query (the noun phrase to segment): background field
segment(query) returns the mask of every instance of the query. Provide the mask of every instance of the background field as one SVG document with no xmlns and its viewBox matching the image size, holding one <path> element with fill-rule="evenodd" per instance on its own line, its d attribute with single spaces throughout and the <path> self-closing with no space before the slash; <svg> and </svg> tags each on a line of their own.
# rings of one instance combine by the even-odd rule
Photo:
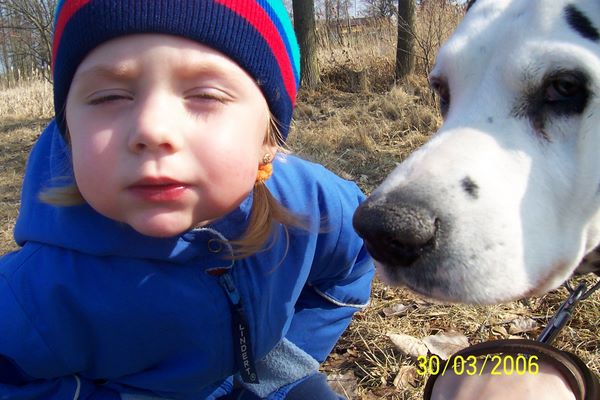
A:
<svg viewBox="0 0 600 400">
<path fill-rule="evenodd" d="M 395 85 L 393 81 L 395 38 L 394 26 L 383 23 L 375 29 L 345 36 L 337 36 L 322 32 L 320 37 L 321 51 L 320 56 L 324 85 L 317 91 L 301 91 L 289 144 L 294 153 L 323 164 L 343 177 L 357 182 L 369 194 L 395 166 L 417 147 L 426 141 L 441 123 L 434 99 L 426 84 L 426 71 L 432 60 L 431 54 L 461 16 L 453 11 L 433 16 L 420 15 L 420 42 L 417 71 L 408 81 Z M 520 337 L 535 338 L 567 294 L 563 288 L 544 296 L 497 306 L 483 307 L 432 304 L 402 289 L 388 287 L 375 280 L 371 306 L 358 314 L 323 367 L 334 384 L 351 399 L 420 399 L 426 377 L 415 375 L 415 360 L 401 353 L 387 336 L 391 333 L 401 333 L 420 338 L 442 332 L 456 332 L 464 334 L 471 344 L 494 338 Z M 0 90 L 0 255 L 16 248 L 12 238 L 12 231 L 19 205 L 19 194 L 25 161 L 30 148 L 52 114 L 51 85 L 41 79 L 22 79 L 17 86 Z M 600 292 L 578 306 L 575 316 L 556 341 L 556 346 L 579 354 L 593 371 L 600 374 Z M 394 306 L 398 310 L 400 304 L 407 306 L 400 315 L 386 316 Z M 432 20 L 439 29 L 432 33 Z"/>
</svg>

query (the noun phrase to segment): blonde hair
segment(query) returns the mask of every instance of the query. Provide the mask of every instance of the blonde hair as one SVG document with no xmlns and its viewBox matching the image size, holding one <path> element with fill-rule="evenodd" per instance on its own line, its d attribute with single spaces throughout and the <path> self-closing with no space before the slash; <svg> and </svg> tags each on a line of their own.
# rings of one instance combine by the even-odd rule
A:
<svg viewBox="0 0 600 400">
<path fill-rule="evenodd" d="M 248 227 L 241 238 L 228 242 L 232 245 L 234 253 L 231 259 L 242 259 L 263 250 L 268 250 L 279 238 L 274 231 L 278 224 L 282 225 L 286 241 L 289 241 L 288 227 L 294 227 L 308 229 L 307 225 L 300 216 L 294 214 L 275 199 L 263 182 L 256 182 L 253 191 L 253 200 Z M 272 115 L 265 140 L 265 144 L 275 145 L 280 153 L 290 153 L 278 128 L 278 121 Z"/>
<path fill-rule="evenodd" d="M 282 205 L 270 192 L 263 182 L 256 182 L 253 189 L 253 198 L 249 222 L 245 232 L 239 239 L 229 241 L 233 249 L 233 255 L 227 258 L 236 259 L 245 258 L 263 250 L 268 250 L 279 238 L 275 233 L 275 229 L 278 224 L 282 225 L 286 240 L 289 240 L 288 227 L 307 229 L 307 225 L 300 216 L 296 215 Z M 69 185 L 54 187 L 42 190 L 38 196 L 42 202 L 56 206 L 73 206 L 80 205 L 86 202 L 75 183 Z M 277 146 L 279 152 L 289 153 L 274 117 L 271 118 L 265 139 L 265 143 Z"/>
</svg>

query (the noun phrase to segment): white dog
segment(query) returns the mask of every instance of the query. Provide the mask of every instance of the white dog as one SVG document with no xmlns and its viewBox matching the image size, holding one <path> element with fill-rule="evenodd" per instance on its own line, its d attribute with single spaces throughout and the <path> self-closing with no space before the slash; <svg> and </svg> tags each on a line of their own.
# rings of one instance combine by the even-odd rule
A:
<svg viewBox="0 0 600 400">
<path fill-rule="evenodd" d="M 600 0 L 478 0 L 472 2 L 462 23 L 440 51 L 430 78 L 431 87 L 439 94 L 445 122 L 432 139 L 397 167 L 355 214 L 354 225 L 376 260 L 383 280 L 392 284 L 404 285 L 424 295 L 449 301 L 472 303 L 496 303 L 543 293 L 558 286 L 570 277 L 588 253 L 587 270 L 600 270 L 600 256 L 597 248 L 600 237 Z"/>
</svg>

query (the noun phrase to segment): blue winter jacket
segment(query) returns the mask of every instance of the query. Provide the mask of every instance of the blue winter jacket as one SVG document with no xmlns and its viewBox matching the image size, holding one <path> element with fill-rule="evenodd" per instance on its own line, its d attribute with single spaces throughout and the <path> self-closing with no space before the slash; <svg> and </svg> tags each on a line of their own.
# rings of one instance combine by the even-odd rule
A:
<svg viewBox="0 0 600 400">
<path fill-rule="evenodd" d="M 20 212 L 15 229 L 15 238 L 21 248 L 0 258 L 0 399 L 130 399 L 134 398 L 215 399 L 229 393 L 237 381 L 261 398 L 283 399 L 288 390 L 318 368 L 347 326 L 354 312 L 368 303 L 373 265 L 350 223 L 353 211 L 364 197 L 355 184 L 343 180 L 322 167 L 292 156 L 278 156 L 268 187 L 284 206 L 309 220 L 310 230 L 290 228 L 288 241 L 280 227 L 279 238 L 270 249 L 234 263 L 222 256 L 230 250 L 218 240 L 238 238 L 245 229 L 252 200 L 251 196 L 227 216 L 209 226 L 166 239 L 143 236 L 124 224 L 105 218 L 86 205 L 70 207 L 53 207 L 37 200 L 41 188 L 65 183 L 64 178 L 72 175 L 67 147 L 54 123 L 50 123 L 33 148 L 25 175 Z M 259 383 L 244 383 L 242 377 L 258 378 Z"/>
</svg>

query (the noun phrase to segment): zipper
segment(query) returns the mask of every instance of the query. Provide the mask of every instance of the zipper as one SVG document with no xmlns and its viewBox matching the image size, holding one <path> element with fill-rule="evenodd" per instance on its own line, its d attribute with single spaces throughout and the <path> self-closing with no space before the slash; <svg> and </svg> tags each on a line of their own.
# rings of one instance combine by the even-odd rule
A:
<svg viewBox="0 0 600 400">
<path fill-rule="evenodd" d="M 250 333 L 246 317 L 244 312 L 240 294 L 235 285 L 235 283 L 229 271 L 228 271 L 219 276 L 219 282 L 224 289 L 227 295 L 232 313 L 232 330 L 233 334 L 235 358 L 239 372 L 244 382 L 255 384 L 259 383 L 254 357 L 251 346 Z"/>
</svg>

